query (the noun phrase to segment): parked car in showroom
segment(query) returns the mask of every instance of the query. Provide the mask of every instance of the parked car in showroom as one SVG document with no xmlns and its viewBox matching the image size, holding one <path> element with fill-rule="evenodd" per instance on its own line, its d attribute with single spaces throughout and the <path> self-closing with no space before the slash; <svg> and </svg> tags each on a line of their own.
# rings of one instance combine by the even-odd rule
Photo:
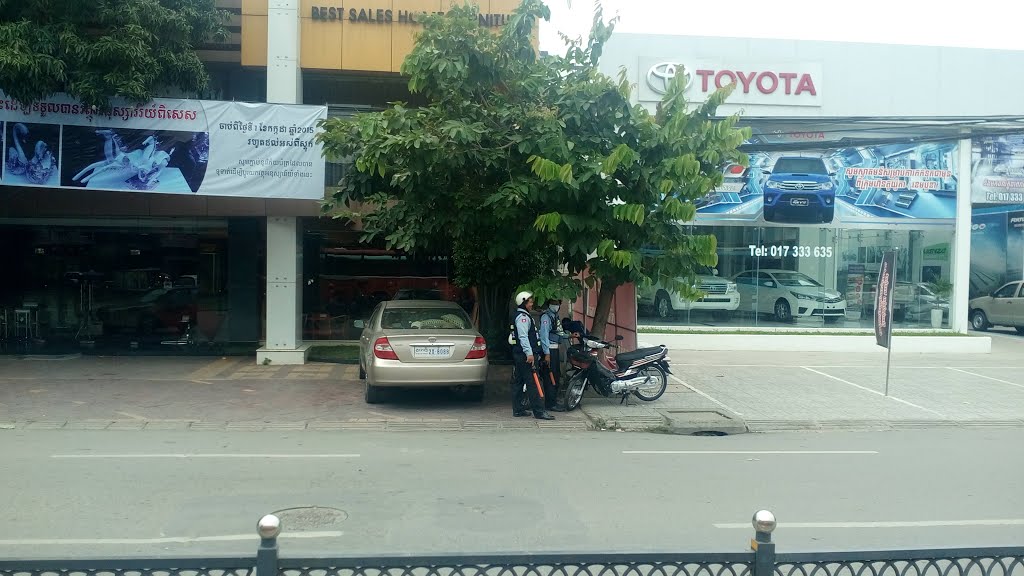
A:
<svg viewBox="0 0 1024 576">
<path fill-rule="evenodd" d="M 105 331 L 132 333 L 142 336 L 146 336 L 158 333 L 176 333 L 182 331 L 187 322 L 196 322 L 198 307 L 198 287 L 184 287 L 160 288 L 152 290 L 135 299 L 98 306 L 96 312 L 98 319 L 103 323 Z"/>
<path fill-rule="evenodd" d="M 821 158 L 811 157 L 779 157 L 770 171 L 764 169 L 764 173 L 768 175 L 763 184 L 763 214 L 765 221 L 772 222 L 816 223 L 831 223 L 834 217 L 835 203 L 835 190 L 834 175 Z"/>
<path fill-rule="evenodd" d="M 482 400 L 488 368 L 487 347 L 484 338 L 473 326 L 465 311 L 456 303 L 434 300 L 392 300 L 379 303 L 364 326 L 360 339 L 359 354 L 360 378 L 364 380 L 366 402 L 371 404 L 381 402 L 386 389 L 434 387 L 453 388 L 472 400 Z"/>
<path fill-rule="evenodd" d="M 970 300 L 969 305 L 971 325 L 973 329 L 981 331 L 987 330 L 993 326 L 1006 326 L 1015 328 L 1018 333 L 1024 334 L 1024 282 L 1017 281 L 1007 283 L 995 290 L 989 295 L 980 297 Z"/>
<path fill-rule="evenodd" d="M 703 266 L 698 272 L 696 288 L 703 292 L 706 296 L 692 301 L 682 298 L 679 293 L 670 291 L 657 283 L 647 288 L 638 290 L 638 306 L 652 310 L 655 317 L 662 320 L 671 318 L 677 311 L 694 310 L 710 311 L 716 319 L 725 320 L 740 306 L 740 295 L 734 282 L 728 279 L 718 277 L 718 270 Z"/>
<path fill-rule="evenodd" d="M 781 322 L 790 322 L 798 318 L 821 317 L 829 324 L 845 317 L 846 311 L 846 301 L 838 291 L 826 288 L 815 280 L 800 272 L 775 269 L 741 271 L 734 279 L 742 299 L 745 304 L 744 308 L 752 311 L 756 314 L 769 314 Z"/>
</svg>

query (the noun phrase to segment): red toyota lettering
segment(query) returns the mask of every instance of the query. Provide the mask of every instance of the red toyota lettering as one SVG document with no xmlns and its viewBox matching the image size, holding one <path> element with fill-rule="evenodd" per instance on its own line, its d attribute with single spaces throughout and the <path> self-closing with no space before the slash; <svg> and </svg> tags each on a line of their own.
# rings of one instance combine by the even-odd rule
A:
<svg viewBox="0 0 1024 576">
<path fill-rule="evenodd" d="M 796 79 L 798 75 L 796 73 L 786 72 L 782 72 L 784 73 L 779 73 L 778 77 L 785 81 L 784 87 L 785 93 L 788 95 L 792 93 L 792 80 Z"/>
<path fill-rule="evenodd" d="M 704 69 L 696 70 L 696 74 L 701 77 L 702 85 L 702 92 L 709 92 L 709 78 L 714 74 L 714 70 Z"/>
<path fill-rule="evenodd" d="M 812 80 L 809 74 L 803 74 L 800 79 L 796 88 L 795 94 L 798 95 L 806 91 L 812 96 L 816 96 L 816 89 Z"/>
<path fill-rule="evenodd" d="M 720 89 L 730 84 L 734 84 L 736 82 L 736 78 L 735 74 L 731 71 L 727 70 L 722 70 L 717 73 L 715 77 L 715 81 L 716 87 Z M 730 81 L 723 83 L 722 81 L 724 77 L 728 77 Z"/>
<path fill-rule="evenodd" d="M 762 94 L 771 94 L 775 92 L 778 87 L 778 76 L 772 72 L 761 72 L 757 79 L 757 87 Z M 771 81 L 770 86 L 765 86 L 765 80 L 767 79 Z"/>
<path fill-rule="evenodd" d="M 756 75 L 756 72 L 750 72 L 745 75 L 743 72 L 737 71 L 736 73 L 743 88 L 743 93 L 749 93 L 750 90 L 750 86 Z"/>
</svg>

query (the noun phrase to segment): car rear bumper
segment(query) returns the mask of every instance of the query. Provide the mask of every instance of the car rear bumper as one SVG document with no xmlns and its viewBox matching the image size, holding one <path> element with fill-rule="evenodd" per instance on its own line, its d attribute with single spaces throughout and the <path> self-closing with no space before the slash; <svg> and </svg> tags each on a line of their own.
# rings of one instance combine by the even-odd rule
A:
<svg viewBox="0 0 1024 576">
<path fill-rule="evenodd" d="M 394 360 L 383 360 L 374 358 L 367 370 L 368 379 L 372 385 L 387 387 L 423 387 L 483 385 L 487 378 L 488 364 L 486 359 L 439 363 L 405 363 Z"/>
</svg>

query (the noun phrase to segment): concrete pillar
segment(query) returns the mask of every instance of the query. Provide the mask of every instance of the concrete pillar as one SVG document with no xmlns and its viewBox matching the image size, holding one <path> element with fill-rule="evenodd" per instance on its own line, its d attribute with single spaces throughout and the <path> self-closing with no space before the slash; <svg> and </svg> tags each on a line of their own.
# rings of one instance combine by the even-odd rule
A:
<svg viewBox="0 0 1024 576">
<path fill-rule="evenodd" d="M 257 352 L 257 363 L 261 364 L 269 360 L 271 364 L 304 364 L 309 346 L 302 342 L 302 233 L 300 224 L 295 217 L 267 217 L 266 329 L 266 345 Z M 267 99 L 269 103 L 288 104 L 302 104 L 302 76 L 300 64 L 300 0 L 269 0 L 268 12 Z"/>
<path fill-rule="evenodd" d="M 302 342 L 302 232 L 297 217 L 268 217 L 267 225 L 266 345 L 257 352 L 257 363 L 263 363 L 269 359 L 272 364 L 304 364 L 309 346 Z"/>
<path fill-rule="evenodd" d="M 972 165 L 972 141 L 968 134 L 959 140 L 957 179 L 958 184 L 955 227 L 952 248 L 951 274 L 953 289 L 950 305 L 950 326 L 955 332 L 966 333 L 969 327 L 968 308 L 969 297 L 972 203 L 971 169 Z"/>
<path fill-rule="evenodd" d="M 270 0 L 268 8 L 267 102 L 269 103 L 290 104 L 302 104 L 302 76 L 300 64 L 300 0 Z"/>
</svg>

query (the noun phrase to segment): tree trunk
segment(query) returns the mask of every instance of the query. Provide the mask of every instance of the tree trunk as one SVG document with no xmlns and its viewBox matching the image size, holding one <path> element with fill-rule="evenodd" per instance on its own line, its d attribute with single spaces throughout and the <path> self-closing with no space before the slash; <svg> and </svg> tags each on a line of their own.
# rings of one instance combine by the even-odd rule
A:
<svg viewBox="0 0 1024 576">
<path fill-rule="evenodd" d="M 604 341 L 604 336 L 614 296 L 618 286 L 602 282 L 600 286 L 591 333 L 595 337 Z"/>
<path fill-rule="evenodd" d="M 490 360 L 499 363 L 506 363 L 511 361 L 511 353 L 508 341 L 510 319 L 509 314 L 509 295 L 512 289 L 508 286 L 496 285 L 482 285 L 477 287 L 480 317 L 478 329 L 487 342 Z"/>
</svg>

